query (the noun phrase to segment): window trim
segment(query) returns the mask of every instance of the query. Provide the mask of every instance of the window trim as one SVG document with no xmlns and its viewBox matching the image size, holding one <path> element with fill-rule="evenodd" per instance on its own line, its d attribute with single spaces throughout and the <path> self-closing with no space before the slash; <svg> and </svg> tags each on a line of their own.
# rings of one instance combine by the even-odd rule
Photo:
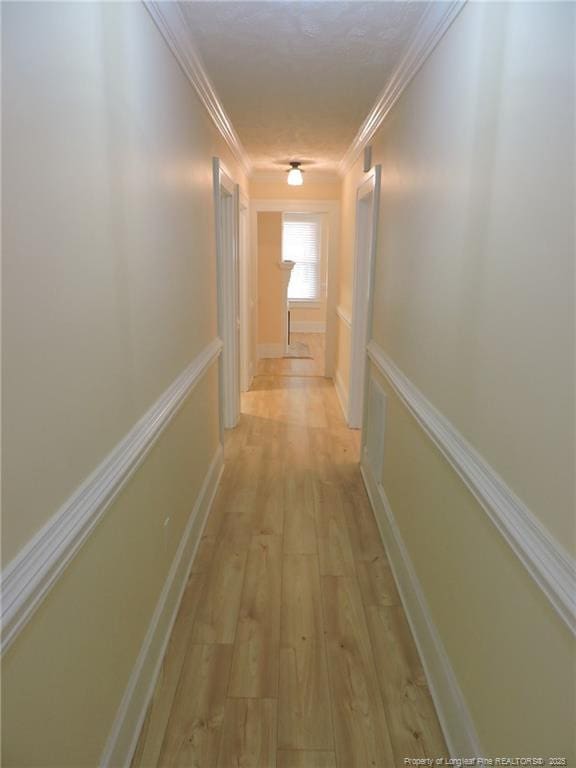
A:
<svg viewBox="0 0 576 768">
<path fill-rule="evenodd" d="M 316 224 L 318 233 L 318 271 L 317 294 L 314 298 L 308 298 L 288 299 L 290 307 L 297 309 L 299 304 L 304 308 L 321 308 L 325 294 L 325 276 L 322 269 L 326 269 L 325 258 L 325 222 L 322 214 L 312 212 L 282 211 L 282 239 L 281 260 L 285 262 L 284 253 L 284 229 L 286 218 L 293 218 L 301 217 L 301 221 L 312 221 Z"/>
</svg>

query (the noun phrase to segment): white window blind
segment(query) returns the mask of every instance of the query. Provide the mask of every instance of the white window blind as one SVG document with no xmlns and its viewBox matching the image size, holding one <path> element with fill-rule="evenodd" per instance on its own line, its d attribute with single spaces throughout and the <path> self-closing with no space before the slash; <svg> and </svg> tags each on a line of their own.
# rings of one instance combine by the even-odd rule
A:
<svg viewBox="0 0 576 768">
<path fill-rule="evenodd" d="M 295 262 L 290 278 L 288 289 L 288 299 L 295 301 L 319 301 L 321 292 L 321 222 L 318 216 L 303 214 L 284 214 L 283 223 L 282 256 L 283 260 L 290 260 Z"/>
</svg>

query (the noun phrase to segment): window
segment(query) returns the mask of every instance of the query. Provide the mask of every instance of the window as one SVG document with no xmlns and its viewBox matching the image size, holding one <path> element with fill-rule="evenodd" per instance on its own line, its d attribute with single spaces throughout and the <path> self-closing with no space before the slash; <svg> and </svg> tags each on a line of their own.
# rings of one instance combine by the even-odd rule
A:
<svg viewBox="0 0 576 768">
<path fill-rule="evenodd" d="M 321 221 L 319 216 L 308 214 L 283 214 L 282 259 L 294 261 L 295 265 L 292 270 L 288 290 L 288 299 L 293 301 L 316 302 L 320 300 L 321 288 Z"/>
</svg>

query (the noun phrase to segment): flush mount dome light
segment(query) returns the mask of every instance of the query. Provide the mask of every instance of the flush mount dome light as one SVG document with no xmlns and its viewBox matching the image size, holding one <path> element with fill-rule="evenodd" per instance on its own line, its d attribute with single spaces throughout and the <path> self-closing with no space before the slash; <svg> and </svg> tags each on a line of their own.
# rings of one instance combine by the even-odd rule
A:
<svg viewBox="0 0 576 768">
<path fill-rule="evenodd" d="M 289 185 L 294 186 L 299 186 L 303 184 L 303 175 L 300 169 L 300 162 L 290 162 L 291 168 L 288 173 L 287 181 Z"/>
</svg>

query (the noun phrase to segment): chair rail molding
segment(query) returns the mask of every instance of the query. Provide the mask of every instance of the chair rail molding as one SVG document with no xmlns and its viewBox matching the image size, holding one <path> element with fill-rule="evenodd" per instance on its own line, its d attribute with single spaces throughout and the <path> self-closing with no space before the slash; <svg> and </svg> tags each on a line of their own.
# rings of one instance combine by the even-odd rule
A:
<svg viewBox="0 0 576 768">
<path fill-rule="evenodd" d="M 348 328 L 349 330 L 351 329 L 352 321 L 351 315 L 339 304 L 336 308 L 337 315 L 343 322 Z"/>
<path fill-rule="evenodd" d="M 572 632 L 576 636 L 576 561 L 551 535 L 524 503 L 506 484 L 496 471 L 458 431 L 446 417 L 437 410 L 393 362 L 375 341 L 371 340 L 367 348 L 369 358 L 385 377 L 408 409 L 439 449 L 487 513 L 489 517 Z"/>
<path fill-rule="evenodd" d="M 20 551 L 2 572 L 1 653 L 7 649 L 47 595 L 124 486 L 142 462 L 161 434 L 204 374 L 221 353 L 222 341 L 215 337 L 176 379 L 94 471 Z"/>
<path fill-rule="evenodd" d="M 449 2 L 430 2 L 404 54 L 346 152 L 339 165 L 339 174 L 345 175 L 381 126 L 390 111 L 412 79 L 429 56 L 464 6 L 467 0 L 449 0 Z"/>
<path fill-rule="evenodd" d="M 143 0 L 145 6 L 188 79 L 196 91 L 216 127 L 247 175 L 251 174 L 251 162 L 238 136 L 198 55 L 194 49 L 188 27 L 188 23 L 178 2 L 167 2 L 159 0 Z"/>
</svg>

